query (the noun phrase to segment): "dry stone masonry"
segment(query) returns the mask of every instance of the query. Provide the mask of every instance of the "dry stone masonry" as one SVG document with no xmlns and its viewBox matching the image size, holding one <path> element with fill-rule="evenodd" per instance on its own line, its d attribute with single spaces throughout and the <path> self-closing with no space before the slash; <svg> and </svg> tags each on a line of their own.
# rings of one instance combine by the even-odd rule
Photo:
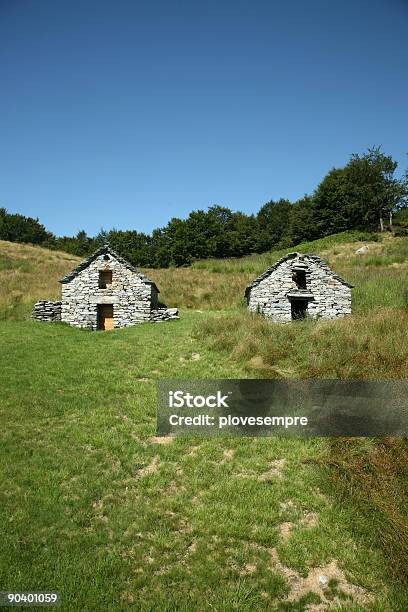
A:
<svg viewBox="0 0 408 612">
<path fill-rule="evenodd" d="M 274 322 L 286 322 L 305 317 L 331 319 L 351 314 L 351 292 L 352 286 L 332 271 L 326 263 L 316 255 L 304 254 L 294 252 L 283 257 L 250 284 L 247 288 L 245 294 L 249 311 L 257 313 Z"/>
<path fill-rule="evenodd" d="M 159 308 L 161 309 L 152 310 L 150 314 L 150 320 L 153 322 L 161 322 L 170 320 L 179 319 L 178 312 L 178 308 L 168 308 L 170 309 L 163 308 Z"/>
<path fill-rule="evenodd" d="M 32 317 L 37 320 L 48 322 L 53 322 L 61 320 L 61 301 L 54 301 L 42 300 L 35 303 L 32 314 Z"/>
<path fill-rule="evenodd" d="M 105 245 L 82 262 L 70 273 L 61 279 L 62 289 L 61 302 L 40 301 L 35 304 L 32 315 L 34 319 L 44 321 L 60 320 L 72 326 L 94 330 L 119 328 L 151 321 L 157 322 L 178 319 L 178 309 L 158 308 L 158 289 L 154 282 L 138 271 L 128 262 L 112 250 L 109 245 Z M 58 308 L 59 304 L 60 314 L 58 320 L 57 315 Z"/>
</svg>

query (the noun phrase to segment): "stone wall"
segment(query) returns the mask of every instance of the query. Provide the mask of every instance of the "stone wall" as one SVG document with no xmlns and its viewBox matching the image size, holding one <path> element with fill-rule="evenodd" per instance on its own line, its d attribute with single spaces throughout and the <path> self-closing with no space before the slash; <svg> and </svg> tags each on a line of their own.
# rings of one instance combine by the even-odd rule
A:
<svg viewBox="0 0 408 612">
<path fill-rule="evenodd" d="M 153 322 L 160 322 L 179 319 L 178 312 L 178 308 L 172 308 L 168 309 L 164 308 L 159 308 L 161 309 L 156 309 L 151 311 L 150 316 L 150 320 Z"/>
<path fill-rule="evenodd" d="M 97 329 L 98 323 L 98 304 L 113 304 L 114 328 L 138 324 L 150 320 L 150 316 L 152 301 L 157 303 L 157 292 L 152 282 L 109 253 L 101 253 L 77 274 L 72 278 L 67 277 L 62 280 L 62 305 L 61 320 L 73 326 L 91 329 Z M 99 288 L 99 271 L 112 271 L 112 283 L 106 288 Z"/>
<path fill-rule="evenodd" d="M 282 322 L 292 321 L 291 300 L 289 295 L 307 298 L 307 315 L 312 318 L 333 319 L 339 316 L 344 316 L 351 313 L 351 286 L 346 283 L 331 270 L 319 257 L 312 255 L 303 255 L 296 253 L 290 253 L 248 287 L 247 292 L 248 309 L 252 312 L 256 312 L 273 321 Z M 295 267 L 304 266 L 306 273 L 306 290 L 300 290 L 292 278 Z"/>
<path fill-rule="evenodd" d="M 56 301 L 40 300 L 34 304 L 32 312 L 32 318 L 39 321 L 50 322 L 61 321 L 61 301 Z"/>
</svg>

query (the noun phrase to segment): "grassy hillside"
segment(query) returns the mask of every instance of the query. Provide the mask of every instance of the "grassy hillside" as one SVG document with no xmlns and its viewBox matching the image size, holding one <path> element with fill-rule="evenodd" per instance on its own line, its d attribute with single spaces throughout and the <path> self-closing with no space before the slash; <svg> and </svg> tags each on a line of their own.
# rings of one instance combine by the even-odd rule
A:
<svg viewBox="0 0 408 612">
<path fill-rule="evenodd" d="M 404 292 L 408 271 L 408 239 L 351 232 L 345 232 L 323 239 L 294 246 L 290 250 L 315 253 L 321 256 L 339 273 L 355 286 L 354 297 L 354 307 L 356 311 L 363 311 L 378 306 L 402 307 L 404 303 Z M 161 293 L 160 297 L 167 305 L 204 310 L 229 310 L 242 308 L 245 288 L 252 279 L 261 273 L 289 250 L 284 250 L 234 259 L 208 260 L 196 262 L 192 268 L 148 269 L 142 270 L 158 284 Z M 57 299 L 60 294 L 59 279 L 76 265 L 81 259 L 64 253 L 0 240 L 0 318 L 19 320 L 29 317 L 31 306 L 38 299 Z M 369 246 L 368 255 L 356 256 L 355 251 L 364 244 Z M 361 240 L 365 235 L 370 240 Z"/>
<path fill-rule="evenodd" d="M 4 241 L 0 241 L 0 319 L 17 320 L 22 320 L 30 317 L 32 304 L 39 299 L 59 299 L 60 289 L 59 279 L 77 265 L 80 259 L 63 252 L 53 251 L 35 246 Z"/>
<path fill-rule="evenodd" d="M 394 238 L 390 235 L 381 236 L 356 232 L 344 232 L 339 234 L 309 243 L 303 243 L 290 248 L 289 251 L 309 252 L 321 256 L 341 275 L 355 286 L 354 297 L 354 307 L 357 312 L 380 306 L 402 307 L 404 303 L 404 289 L 407 285 L 408 271 L 408 238 Z M 158 283 L 163 299 L 171 304 L 189 308 L 230 310 L 242 308 L 245 288 L 251 280 L 263 272 L 288 251 L 289 249 L 234 259 L 206 260 L 195 263 L 192 268 L 179 268 L 164 270 L 149 270 L 145 271 Z M 362 245 L 369 246 L 369 252 L 363 256 L 356 256 L 355 251 Z M 362 240 L 365 235 L 370 240 Z"/>
<path fill-rule="evenodd" d="M 292 249 L 318 253 L 354 285 L 354 314 L 345 320 L 273 325 L 247 315 L 241 301 L 246 283 L 276 260 L 279 252 L 237 260 L 197 262 L 192 269 L 146 270 L 157 283 L 164 302 L 181 307 L 181 321 L 160 325 L 146 325 L 105 333 L 93 333 L 55 324 L 29 322 L 30 305 L 38 298 L 58 298 L 58 279 L 77 264 L 78 258 L 29 246 L 0 242 L 1 291 L 0 354 L 1 387 L 0 520 L 3 553 L 0 557 L 0 584 L 12 589 L 53 589 L 62 593 L 62 610 L 267 610 L 338 610 L 406 611 L 408 595 L 404 581 L 408 545 L 406 532 L 408 477 L 406 440 L 394 440 L 168 439 L 155 438 L 155 381 L 161 378 L 256 378 L 281 377 L 402 378 L 408 374 L 407 322 L 407 238 L 368 241 L 369 253 L 359 259 L 355 255 L 361 236 L 344 234 Z M 330 579 L 324 587 L 317 580 L 322 573 Z"/>
</svg>

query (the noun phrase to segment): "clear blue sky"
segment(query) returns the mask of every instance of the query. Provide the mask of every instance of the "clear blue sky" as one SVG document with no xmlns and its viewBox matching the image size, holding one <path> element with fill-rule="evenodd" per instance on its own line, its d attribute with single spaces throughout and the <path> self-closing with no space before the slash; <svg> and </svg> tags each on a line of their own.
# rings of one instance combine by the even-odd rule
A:
<svg viewBox="0 0 408 612">
<path fill-rule="evenodd" d="M 294 200 L 312 191 L 330 168 L 346 164 L 350 154 L 378 144 L 399 162 L 401 172 L 407 166 L 408 133 L 408 0 L 268 0 L 151 1 L 123 0 L 0 0 L 0 204 L 10 211 L 36 217 L 55 233 L 72 235 L 82 228 L 92 235 L 102 227 L 146 231 L 165 224 L 173 216 L 185 217 L 192 210 L 218 204 L 251 213 L 270 199 L 285 197 Z"/>
</svg>

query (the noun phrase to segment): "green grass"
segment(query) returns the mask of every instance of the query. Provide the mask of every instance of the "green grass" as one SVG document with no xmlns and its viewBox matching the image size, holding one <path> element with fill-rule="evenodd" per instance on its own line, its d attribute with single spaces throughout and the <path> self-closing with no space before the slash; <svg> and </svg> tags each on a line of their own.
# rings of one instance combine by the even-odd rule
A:
<svg viewBox="0 0 408 612">
<path fill-rule="evenodd" d="M 239 364 L 252 377 L 277 378 L 311 378 L 372 379 L 405 378 L 408 370 L 408 349 L 405 336 L 401 331 L 408 323 L 408 310 L 382 309 L 370 315 L 362 315 L 338 321 L 300 321 L 291 326 L 269 324 L 260 318 L 244 313 L 229 315 L 220 315 L 215 319 L 204 319 L 197 322 L 194 330 L 197 338 L 226 361 Z"/>
<path fill-rule="evenodd" d="M 161 445 L 155 436 L 155 380 L 165 377 L 208 378 L 246 377 L 247 373 L 239 364 L 219 356 L 192 332 L 203 314 L 183 312 L 181 322 L 165 325 L 146 325 L 105 334 L 85 332 L 59 325 L 24 322 L 4 322 L 0 324 L 2 387 L 1 413 L 2 431 L 0 514 L 2 529 L 1 582 L 3 589 L 53 589 L 61 592 L 63 610 L 97 610 L 134 608 L 138 610 L 301 610 L 326 594 L 301 589 L 313 567 L 327 567 L 334 558 L 349 583 L 365 588 L 362 606 L 354 609 L 404 610 L 408 600 L 388 575 L 387 563 L 368 532 L 362 534 L 351 527 L 354 509 L 322 494 L 327 483 L 317 462 L 327 449 L 323 440 L 241 439 L 179 439 Z M 287 539 L 282 538 L 281 525 L 289 521 L 293 526 Z M 278 460 L 280 475 L 264 476 Z M 318 518 L 314 526 L 303 522 L 311 512 Z M 210 313 L 205 318 L 217 325 L 219 315 Z M 193 351 L 201 356 L 197 362 L 191 358 Z"/>
<path fill-rule="evenodd" d="M 147 271 L 160 287 L 163 302 L 182 307 L 180 321 L 161 325 L 146 325 L 105 333 L 81 331 L 58 324 L 37 324 L 28 320 L 35 299 L 59 297 L 58 279 L 75 265 L 78 259 L 36 247 L 0 242 L 0 365 L 1 379 L 0 528 L 1 534 L 0 589 L 60 591 L 63 610 L 238 610 L 312 610 L 308 606 L 341 606 L 339 610 L 407 611 L 408 597 L 404 575 L 406 556 L 406 441 L 344 440 L 293 440 L 274 438 L 175 439 L 164 445 L 155 435 L 155 381 L 164 378 L 407 378 L 408 350 L 403 331 L 407 328 L 407 239 L 345 233 L 288 249 L 319 253 L 353 285 L 353 316 L 342 320 L 273 325 L 245 313 L 242 296 L 246 284 L 278 258 L 277 252 L 235 260 L 197 262 L 193 268 Z M 329 576 L 327 587 L 316 587 L 316 572 Z M 362 244 L 369 244 L 369 254 L 357 258 L 354 251 Z"/>
<path fill-rule="evenodd" d="M 354 243 L 363 243 L 381 242 L 382 238 L 381 234 L 374 234 L 366 232 L 354 231 L 347 231 L 332 235 L 313 241 L 300 243 L 296 245 L 280 249 L 275 249 L 269 252 L 261 254 L 256 254 L 239 258 L 210 259 L 197 261 L 192 266 L 193 269 L 205 270 L 216 273 L 230 273 L 234 272 L 259 274 L 263 272 L 280 258 L 289 252 L 294 252 L 311 253 L 319 255 L 328 250 L 335 250 L 336 246 L 343 245 L 347 245 L 350 250 L 358 248 Z"/>
<path fill-rule="evenodd" d="M 33 267 L 29 261 L 14 259 L 3 254 L 0 258 L 0 270 L 8 270 L 6 271 L 17 270 L 28 273 L 32 271 Z"/>
<path fill-rule="evenodd" d="M 408 268 L 398 269 L 392 268 L 386 271 L 377 269 L 363 270 L 356 268 L 348 271 L 347 277 L 349 282 L 355 286 L 352 292 L 353 308 L 354 313 L 365 314 L 372 312 L 373 308 L 377 309 L 385 307 L 395 309 L 403 309 L 408 307 L 406 293 L 408 286 Z"/>
</svg>

